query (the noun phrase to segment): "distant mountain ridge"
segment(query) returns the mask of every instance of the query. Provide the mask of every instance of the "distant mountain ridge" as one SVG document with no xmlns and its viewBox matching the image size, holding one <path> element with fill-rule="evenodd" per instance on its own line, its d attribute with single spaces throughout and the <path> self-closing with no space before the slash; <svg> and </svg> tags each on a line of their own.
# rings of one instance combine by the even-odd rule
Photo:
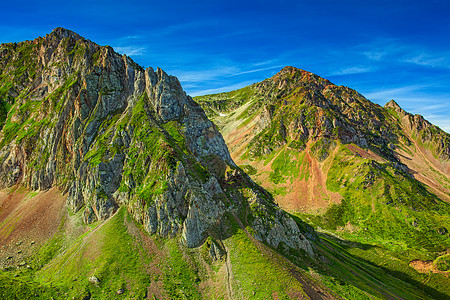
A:
<svg viewBox="0 0 450 300">
<path fill-rule="evenodd" d="M 383 121 L 389 119 L 380 106 L 369 101 L 356 91 L 347 87 L 337 86 L 329 81 L 309 72 L 291 67 L 285 67 L 273 77 L 232 93 L 237 96 L 230 98 L 225 98 L 231 93 L 225 93 L 196 97 L 212 117 L 215 111 L 226 112 L 244 102 L 245 95 L 239 98 L 239 91 L 249 94 L 252 90 L 254 98 L 261 100 L 254 102 L 249 112 L 251 112 L 266 104 L 267 116 L 272 117 L 273 109 L 277 106 L 298 116 L 298 112 L 291 110 L 297 105 L 316 106 L 330 115 L 323 115 L 323 122 L 319 124 L 307 124 L 309 128 L 304 128 L 303 124 L 299 124 L 295 118 L 287 125 L 291 126 L 289 132 L 292 135 L 302 133 L 306 138 L 323 136 L 334 137 L 348 143 L 354 142 L 363 146 L 371 143 L 375 146 L 381 142 L 383 147 L 387 147 L 389 136 L 398 132 L 400 128 L 383 128 Z M 424 131 L 422 139 L 426 140 L 428 133 L 434 132 L 433 138 L 438 145 L 438 150 L 436 154 L 447 160 L 450 159 L 449 135 L 427 121 L 418 115 L 413 117 L 402 110 L 394 101 L 385 106 L 392 108 L 397 106 L 398 112 L 409 115 L 410 128 L 414 127 L 420 131 L 428 129 L 432 131 Z M 376 136 L 370 138 L 368 130 L 372 130 Z M 287 120 L 282 119 L 284 127 Z M 209 97 L 215 100 L 208 101 Z M 383 133 L 383 130 L 391 130 Z M 388 149 L 383 149 L 388 153 Z"/>
<path fill-rule="evenodd" d="M 448 233 L 450 192 L 450 135 L 428 122 L 421 116 L 408 114 L 393 101 L 382 107 L 369 101 L 356 91 L 346 87 L 334 85 L 329 81 L 309 72 L 291 67 L 285 67 L 277 74 L 266 80 L 232 92 L 195 97 L 222 132 L 235 162 L 248 172 L 253 179 L 271 192 L 280 206 L 292 213 L 300 213 L 323 227 L 346 232 L 357 232 L 366 238 L 375 239 L 381 242 L 388 240 L 393 244 L 406 242 L 402 235 L 408 231 L 414 238 L 407 237 L 409 247 L 422 247 L 418 241 L 423 240 L 430 249 L 445 249 L 450 242 Z"/>
<path fill-rule="evenodd" d="M 222 129 L 230 148 L 235 159 L 257 157 L 268 154 L 283 146 L 290 148 L 303 150 L 308 142 L 312 143 L 320 139 L 325 146 L 320 146 L 319 162 L 330 156 L 328 145 L 338 141 L 347 144 L 353 144 L 370 151 L 380 159 L 392 162 L 398 168 L 407 172 L 409 167 L 413 168 L 403 156 L 395 152 L 394 144 L 400 143 L 408 147 L 412 145 L 412 140 L 416 140 L 427 147 L 425 155 L 428 160 L 432 157 L 440 160 L 432 165 L 446 176 L 450 175 L 450 135 L 428 122 L 421 116 L 408 114 L 392 100 L 384 108 L 371 102 L 355 91 L 347 87 L 339 87 L 329 81 L 309 72 L 290 67 L 286 67 L 271 78 L 234 92 L 203 96 L 195 98 Z M 245 110 L 239 115 L 222 117 L 217 114 L 235 114 L 239 108 L 245 106 Z M 449 190 L 441 185 L 440 190 L 448 194 Z"/>
</svg>

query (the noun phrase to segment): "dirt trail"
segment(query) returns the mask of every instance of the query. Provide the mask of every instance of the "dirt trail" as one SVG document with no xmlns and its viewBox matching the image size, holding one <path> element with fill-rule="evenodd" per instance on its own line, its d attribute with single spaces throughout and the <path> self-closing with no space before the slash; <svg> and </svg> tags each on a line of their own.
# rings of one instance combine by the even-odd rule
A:
<svg viewBox="0 0 450 300">
<path fill-rule="evenodd" d="M 234 292 L 232 286 L 232 280 L 234 280 L 234 276 L 233 274 L 231 260 L 229 253 L 229 249 L 223 245 L 223 242 L 222 245 L 224 248 L 227 254 L 226 255 L 226 265 L 225 263 L 227 274 L 227 291 L 229 299 L 234 299 Z"/>
</svg>

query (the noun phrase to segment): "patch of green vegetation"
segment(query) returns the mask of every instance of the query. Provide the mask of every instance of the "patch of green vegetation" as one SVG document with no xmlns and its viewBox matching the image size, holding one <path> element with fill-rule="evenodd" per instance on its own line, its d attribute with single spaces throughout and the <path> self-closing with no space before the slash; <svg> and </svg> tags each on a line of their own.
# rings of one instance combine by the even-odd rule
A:
<svg viewBox="0 0 450 300">
<path fill-rule="evenodd" d="M 349 242 L 345 247 L 346 251 L 353 256 L 368 262 L 382 270 L 381 274 L 387 274 L 409 284 L 410 285 L 416 287 L 419 291 L 424 292 L 429 296 L 425 298 L 443 299 L 443 294 L 449 295 L 450 291 L 450 286 L 447 285 L 448 280 L 445 275 L 436 273 L 428 274 L 420 273 L 410 267 L 409 262 L 416 259 L 427 260 L 434 256 L 414 249 L 399 250 L 394 251 L 387 248 L 373 245 L 366 245 L 362 247 L 355 247 Z M 406 286 L 397 283 L 394 287 L 399 288 Z M 387 279 L 382 281 L 386 284 L 394 281 L 391 280 Z"/>
<path fill-rule="evenodd" d="M 330 154 L 330 151 L 336 146 L 336 142 L 332 140 L 325 138 L 321 138 L 312 145 L 311 150 L 311 151 L 317 159 L 317 160 L 321 162 L 328 158 Z"/>
<path fill-rule="evenodd" d="M 246 126 L 252 121 L 256 118 L 255 117 L 259 115 L 260 113 L 260 109 L 254 109 L 254 107 L 250 105 L 249 106 L 246 111 L 245 111 L 237 118 L 238 120 L 244 118 L 246 119 L 241 123 L 238 125 L 237 129 L 240 129 Z M 247 111 L 249 110 L 254 110 L 249 116 Z"/>
<path fill-rule="evenodd" d="M 67 79 L 62 86 L 49 95 L 46 99 L 37 101 L 29 98 L 29 88 L 23 89 L 18 96 L 14 99 L 4 103 L 4 106 L 0 105 L 0 112 L 3 111 L 9 112 L 6 116 L 2 130 L 4 134 L 3 138 L 0 142 L 0 148 L 15 139 L 19 143 L 22 141 L 26 143 L 34 142 L 37 136 L 43 127 L 47 127 L 52 125 L 53 113 L 57 112 L 62 105 L 63 101 L 61 99 L 78 79 L 78 72 Z M 2 85 L 2 92 L 6 93 L 10 89 L 9 85 Z M 15 102 L 15 105 L 11 104 Z"/>
<path fill-rule="evenodd" d="M 345 221 L 349 217 L 345 214 L 350 214 L 352 213 L 352 209 L 348 202 L 347 202 L 344 198 L 340 204 L 331 204 L 323 216 L 323 218 L 325 222 L 326 228 L 336 230 L 338 226 L 345 226 Z"/>
<path fill-rule="evenodd" d="M 308 221 L 315 226 L 332 232 L 345 241 L 341 242 L 350 245 L 362 243 L 364 247 L 346 247 L 349 254 L 367 261 L 383 270 L 378 276 L 379 283 L 385 285 L 391 281 L 385 273 L 408 283 L 413 287 L 424 281 L 429 283 L 419 286 L 428 293 L 439 299 L 443 292 L 449 292 L 445 285 L 443 276 L 438 274 L 421 275 L 409 267 L 409 261 L 416 259 L 428 260 L 433 259 L 450 245 L 449 236 L 440 234 L 444 226 L 450 222 L 449 205 L 441 201 L 434 195 L 429 193 L 423 185 L 390 163 L 381 163 L 361 158 L 355 158 L 344 145 L 340 145 L 336 157 L 331 163 L 327 179 L 327 186 L 330 191 L 339 192 L 343 197 L 341 204 L 332 204 L 323 215 L 302 215 L 303 219 Z M 338 271 L 345 277 L 336 274 L 336 278 L 342 278 L 343 282 L 348 282 L 352 275 L 343 269 Z M 402 293 L 406 297 L 410 291 L 402 291 L 397 284 L 389 291 L 401 290 L 394 293 Z M 333 289 L 339 290 L 339 286 L 329 283 Z M 414 297 L 422 297 L 417 291 L 413 291 Z"/>
<path fill-rule="evenodd" d="M 15 225 L 19 220 L 21 215 L 13 214 L 11 215 L 10 215 L 0 223 L 0 236 L 3 238 L 7 238 L 16 227 Z"/>
<path fill-rule="evenodd" d="M 417 281 L 413 280 L 410 275 L 415 272 L 408 271 L 409 274 L 401 273 L 406 271 L 403 266 L 399 272 L 399 260 L 385 251 L 371 245 L 345 242 L 327 235 L 321 235 L 322 242 L 319 246 L 320 252 L 330 262 L 325 267 L 324 282 L 326 284 L 341 295 L 351 299 L 372 298 L 373 296 L 382 298 L 391 297 L 398 297 L 408 299 L 418 299 L 441 295 L 443 293 L 419 285 Z M 391 264 L 389 267 L 386 262 Z"/>
<path fill-rule="evenodd" d="M 276 184 L 285 183 L 286 181 L 286 180 L 283 175 L 278 171 L 280 170 L 275 170 L 277 171 L 271 172 L 269 174 L 269 179 L 272 183 Z"/>
<path fill-rule="evenodd" d="M 58 254 L 61 249 L 63 245 L 64 239 L 64 235 L 62 232 L 58 232 L 57 234 L 50 239 L 41 247 L 33 260 L 32 266 L 33 265 L 35 269 L 39 269 L 42 265 L 43 266 L 49 262 Z"/>
<path fill-rule="evenodd" d="M 0 97 L 0 130 L 1 130 L 7 118 L 7 115 L 10 107 L 7 106 L 9 106 L 7 102 L 3 101 Z"/>
<path fill-rule="evenodd" d="M 99 65 L 100 61 L 99 61 L 101 57 L 101 49 L 99 50 L 92 55 L 92 60 L 94 64 L 95 65 Z"/>
<path fill-rule="evenodd" d="M 132 222 L 125 209 L 121 208 L 115 215 L 103 223 L 98 223 L 88 232 L 81 236 L 64 251 L 54 258 L 42 269 L 35 274 L 39 283 L 46 285 L 51 284 L 66 292 L 68 297 L 77 297 L 81 294 L 88 294 L 97 299 L 109 299 L 117 297 L 116 293 L 117 289 L 124 289 L 124 297 L 135 298 L 144 298 L 147 294 L 147 288 L 153 280 L 158 280 L 158 274 L 148 274 L 145 269 L 145 265 L 151 258 L 145 255 L 142 244 L 133 236 L 128 233 L 126 222 Z M 93 284 L 88 281 L 89 276 L 96 276 L 99 280 L 99 284 Z"/>
<path fill-rule="evenodd" d="M 110 160 L 114 155 L 121 152 L 122 148 L 118 144 L 113 142 L 113 138 L 115 137 L 116 129 L 115 125 L 120 117 L 120 114 L 113 114 L 101 123 L 98 131 L 101 132 L 97 136 L 94 143 L 84 157 L 86 161 L 89 161 L 90 165 L 94 167 L 99 165 L 102 162 L 106 162 Z"/>
<path fill-rule="evenodd" d="M 250 239 L 242 229 L 237 229 L 237 233 L 224 242 L 229 249 L 230 260 L 232 265 L 232 271 L 235 279 L 233 286 L 234 293 L 245 299 L 267 299 L 272 298 L 274 294 L 280 299 L 289 299 L 288 294 L 294 292 L 304 296 L 302 285 L 294 278 L 287 265 L 277 255 L 268 250 L 264 250 L 253 242 Z"/>
<path fill-rule="evenodd" d="M 440 256 L 434 261 L 434 265 L 438 271 L 449 271 L 450 269 L 450 254 L 446 254 L 444 255 Z"/>
<path fill-rule="evenodd" d="M 302 161 L 302 156 L 297 151 L 291 150 L 288 148 L 283 148 L 275 158 L 271 164 L 272 170 L 281 174 L 289 178 L 298 178 L 300 171 L 300 164 Z"/>
<path fill-rule="evenodd" d="M 285 187 L 274 187 L 272 192 L 271 190 L 272 195 L 286 196 L 288 192 L 287 188 Z"/>
<path fill-rule="evenodd" d="M 241 165 L 240 168 L 246 173 L 251 176 L 257 174 L 257 169 L 252 166 L 248 164 L 244 165 Z"/>
<path fill-rule="evenodd" d="M 239 120 L 246 119 L 237 127 L 239 128 L 243 127 L 251 121 L 261 106 L 261 102 L 252 102 L 257 98 L 254 88 L 250 86 L 241 89 L 225 93 L 214 94 L 210 95 L 194 97 L 194 100 L 200 104 L 208 116 L 208 117 L 213 118 L 218 117 L 220 113 L 228 114 L 226 118 L 232 117 L 232 119 Z M 247 104 L 247 108 L 237 116 L 231 112 Z"/>
<path fill-rule="evenodd" d="M 132 112 L 129 121 L 129 126 L 134 126 L 132 142 L 128 149 L 121 185 L 118 190 L 125 191 L 135 188 L 129 184 L 132 182 L 140 183 L 136 190 L 136 195 L 146 203 L 151 204 L 154 196 L 163 193 L 167 188 L 167 178 L 169 171 L 175 169 L 177 161 L 177 152 L 168 142 L 165 136 L 149 118 L 146 106 L 149 101 L 145 93 L 136 104 Z M 183 143 L 184 139 L 172 123 L 165 125 L 173 139 Z"/>
<path fill-rule="evenodd" d="M 74 60 L 81 60 L 86 52 L 86 46 L 84 41 L 82 40 L 78 40 L 75 44 L 71 50 L 70 49 L 66 49 L 66 50 L 70 50 L 67 54 L 70 56 L 72 56 Z"/>
<path fill-rule="evenodd" d="M 272 183 L 277 184 L 284 183 L 288 180 L 292 181 L 294 179 L 299 178 L 304 178 L 307 174 L 307 170 L 302 170 L 306 168 L 301 166 L 303 165 L 304 153 L 300 153 L 287 146 L 286 146 L 275 152 L 275 151 L 265 157 L 264 165 L 266 165 L 272 160 L 271 166 L 272 172 L 269 173 L 269 179 Z"/>
<path fill-rule="evenodd" d="M 188 171 L 193 177 L 198 179 L 201 182 L 206 182 L 210 175 L 207 169 L 203 165 L 198 162 L 193 160 L 189 160 L 189 167 Z"/>
<path fill-rule="evenodd" d="M 188 258 L 189 254 L 186 249 L 182 249 L 179 239 L 170 239 L 165 242 L 165 247 L 168 253 L 167 261 L 164 278 L 163 280 L 164 288 L 171 299 L 198 299 L 202 297 L 199 291 L 199 286 L 200 280 L 198 274 L 198 268 L 192 264 L 193 258 Z"/>
<path fill-rule="evenodd" d="M 161 125 L 164 129 L 173 139 L 181 149 L 185 149 L 187 147 L 186 144 L 184 136 L 179 132 L 182 132 L 182 129 L 178 121 L 170 121 Z"/>
<path fill-rule="evenodd" d="M 438 233 L 438 229 L 450 221 L 450 209 L 448 204 L 441 201 L 435 196 L 429 193 L 421 183 L 395 168 L 390 164 L 381 164 L 370 160 L 349 158 L 343 151 L 339 151 L 336 158 L 332 163 L 327 180 L 327 186 L 330 191 L 339 192 L 344 198 L 341 204 L 331 206 L 324 216 L 311 216 L 312 220 L 322 227 L 333 230 L 348 223 L 354 227 L 358 234 L 352 233 L 353 238 L 361 238 L 365 243 L 369 241 L 380 244 L 388 244 L 402 248 L 411 247 L 428 251 L 442 251 L 450 242 L 449 238 Z M 344 230 L 342 235 L 347 234 Z"/>
<path fill-rule="evenodd" d="M 10 143 L 17 135 L 18 134 L 22 124 L 18 122 L 12 122 L 10 121 L 10 117 L 8 117 L 2 129 L 3 134 L 3 138 L 0 142 L 0 148 L 3 148 L 5 145 Z"/>
<path fill-rule="evenodd" d="M 17 278 L 7 272 L 0 272 L 0 298 L 3 299 L 45 299 L 58 298 L 58 289 L 39 284 L 26 277 L 21 277 Z"/>
</svg>

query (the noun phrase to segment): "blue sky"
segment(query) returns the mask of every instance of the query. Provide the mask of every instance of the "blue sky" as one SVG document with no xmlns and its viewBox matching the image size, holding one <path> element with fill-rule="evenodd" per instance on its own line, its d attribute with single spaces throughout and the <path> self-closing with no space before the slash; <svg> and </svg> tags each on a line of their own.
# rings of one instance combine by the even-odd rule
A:
<svg viewBox="0 0 450 300">
<path fill-rule="evenodd" d="M 420 114 L 450 133 L 450 2 L 446 0 L 408 1 L 383 0 L 375 1 L 327 1 L 160 1 L 79 1 L 75 2 L 51 1 L 22 1 L 19 8 L 11 1 L 2 4 L 0 15 L 0 42 L 20 41 L 45 35 L 58 26 L 68 28 L 101 45 L 112 45 L 118 52 L 127 54 L 144 67 L 160 67 L 170 74 L 178 77 L 186 91 L 192 96 L 236 89 L 272 76 L 284 66 L 289 65 L 313 72 L 339 85 L 344 85 L 355 89 L 374 102 L 382 105 L 394 98 L 406 111 Z"/>
</svg>

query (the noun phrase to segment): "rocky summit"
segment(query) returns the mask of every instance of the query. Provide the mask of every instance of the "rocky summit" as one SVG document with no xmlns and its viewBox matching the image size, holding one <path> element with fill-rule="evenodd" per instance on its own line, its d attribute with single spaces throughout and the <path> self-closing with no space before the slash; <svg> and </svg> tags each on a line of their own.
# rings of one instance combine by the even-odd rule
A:
<svg viewBox="0 0 450 300">
<path fill-rule="evenodd" d="M 287 66 L 272 78 L 240 90 L 193 99 L 184 92 L 178 79 L 160 69 L 142 68 L 128 56 L 119 54 L 111 47 L 98 45 L 67 29 L 57 28 L 49 34 L 31 41 L 0 44 L 0 299 L 52 299 L 244 299 L 437 298 L 447 297 L 449 224 L 449 135 L 422 118 L 408 114 L 393 101 L 381 108 L 350 88 L 337 86 L 312 73 Z"/>
</svg>

